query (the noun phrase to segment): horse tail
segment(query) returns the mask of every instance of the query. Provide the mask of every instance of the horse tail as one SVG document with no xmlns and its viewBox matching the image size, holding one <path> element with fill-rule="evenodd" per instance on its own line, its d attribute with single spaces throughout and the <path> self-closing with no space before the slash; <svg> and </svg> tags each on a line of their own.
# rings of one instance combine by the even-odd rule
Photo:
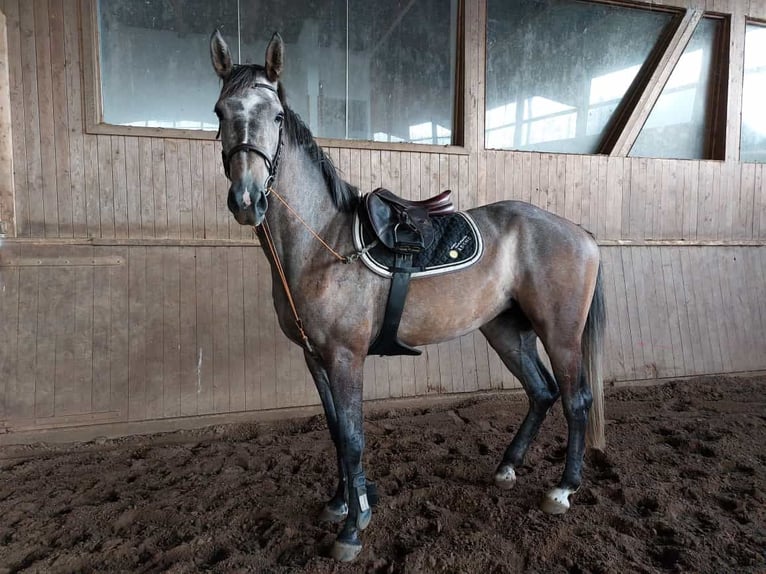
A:
<svg viewBox="0 0 766 574">
<path fill-rule="evenodd" d="M 586 442 L 592 449 L 603 450 L 606 444 L 605 437 L 602 360 L 605 334 L 606 316 L 602 271 L 602 266 L 599 264 L 595 288 L 585 326 L 582 340 L 583 370 L 592 395 L 593 401 L 589 413 L 589 418 L 586 433 Z"/>
</svg>

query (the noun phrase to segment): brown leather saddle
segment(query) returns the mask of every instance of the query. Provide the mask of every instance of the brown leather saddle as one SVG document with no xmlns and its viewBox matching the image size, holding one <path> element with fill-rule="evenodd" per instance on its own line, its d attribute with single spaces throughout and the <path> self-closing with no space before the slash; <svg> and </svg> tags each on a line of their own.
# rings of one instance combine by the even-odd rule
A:
<svg viewBox="0 0 766 574">
<path fill-rule="evenodd" d="M 395 254 L 395 262 L 392 272 L 391 286 L 381 330 L 369 349 L 367 354 L 388 355 L 421 355 L 420 351 L 398 340 L 398 330 L 413 268 L 412 263 L 413 256 L 429 248 L 433 242 L 435 235 L 432 218 L 454 213 L 455 209 L 451 199 L 451 190 L 446 190 L 435 196 L 421 201 L 415 201 L 404 199 L 383 188 L 378 188 L 363 198 L 362 207 L 364 219 L 379 242 Z"/>
</svg>

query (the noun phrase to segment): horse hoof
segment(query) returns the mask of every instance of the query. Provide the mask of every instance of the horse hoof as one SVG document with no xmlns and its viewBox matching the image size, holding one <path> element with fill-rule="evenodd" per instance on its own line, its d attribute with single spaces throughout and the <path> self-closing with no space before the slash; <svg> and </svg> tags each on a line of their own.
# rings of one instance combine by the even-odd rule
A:
<svg viewBox="0 0 766 574">
<path fill-rule="evenodd" d="M 362 550 L 362 543 L 356 544 L 338 541 L 336 539 L 331 551 L 331 557 L 340 562 L 349 562 L 354 560 Z"/>
<path fill-rule="evenodd" d="M 516 485 L 516 474 L 514 468 L 509 465 L 504 465 L 499 467 L 495 474 L 494 479 L 495 485 L 499 488 L 505 490 L 510 490 Z"/>
<path fill-rule="evenodd" d="M 348 511 L 348 504 L 344 504 L 339 507 L 333 507 L 329 505 L 325 505 L 318 519 L 323 522 L 338 523 L 343 521 L 347 517 Z"/>
<path fill-rule="evenodd" d="M 573 490 L 557 487 L 548 492 L 541 503 L 541 509 L 548 514 L 556 515 L 563 514 L 570 508 L 569 497 L 572 494 Z"/>
</svg>

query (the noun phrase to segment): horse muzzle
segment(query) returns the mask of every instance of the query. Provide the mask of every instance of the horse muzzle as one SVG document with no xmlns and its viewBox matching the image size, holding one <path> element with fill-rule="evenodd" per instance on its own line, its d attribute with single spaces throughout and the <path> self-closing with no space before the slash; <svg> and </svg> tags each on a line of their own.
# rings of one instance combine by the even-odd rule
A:
<svg viewBox="0 0 766 574">
<path fill-rule="evenodd" d="M 268 201 L 265 191 L 252 184 L 248 185 L 243 182 L 239 181 L 232 184 L 229 190 L 227 204 L 235 219 L 240 225 L 252 225 L 257 226 L 261 224 L 265 216 L 268 205 Z"/>
</svg>

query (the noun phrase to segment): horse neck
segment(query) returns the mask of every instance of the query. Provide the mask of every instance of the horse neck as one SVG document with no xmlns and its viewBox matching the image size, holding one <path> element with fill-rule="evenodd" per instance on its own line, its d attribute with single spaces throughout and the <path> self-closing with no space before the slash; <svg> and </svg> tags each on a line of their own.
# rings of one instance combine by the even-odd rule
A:
<svg viewBox="0 0 766 574">
<path fill-rule="evenodd" d="M 334 205 L 326 183 L 319 168 L 302 149 L 286 142 L 274 187 L 289 208 L 276 197 L 270 197 L 266 218 L 277 252 L 288 275 L 300 273 L 308 261 L 321 261 L 335 257 L 311 234 L 310 228 L 331 245 L 335 250 L 345 254 L 352 248 L 351 229 L 351 214 L 340 212 Z"/>
</svg>

